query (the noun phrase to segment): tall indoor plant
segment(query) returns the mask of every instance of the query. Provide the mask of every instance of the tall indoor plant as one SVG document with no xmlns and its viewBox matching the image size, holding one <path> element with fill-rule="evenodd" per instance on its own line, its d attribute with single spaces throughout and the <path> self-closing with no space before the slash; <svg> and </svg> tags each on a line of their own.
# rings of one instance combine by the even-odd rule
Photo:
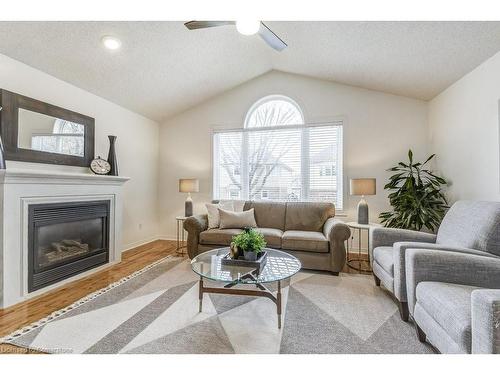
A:
<svg viewBox="0 0 500 375">
<path fill-rule="evenodd" d="M 389 181 L 383 188 L 390 191 L 389 198 L 392 210 L 380 214 L 381 223 L 388 227 L 417 230 L 419 231 L 424 228 L 434 232 L 439 226 L 448 207 L 448 203 L 442 191 L 442 186 L 447 183 L 444 179 L 436 175 L 426 168 L 427 163 L 435 157 L 434 153 L 423 163 L 413 161 L 413 152 L 408 150 L 408 163 L 400 162 L 395 166 L 387 170 L 396 173 L 390 177 Z"/>
</svg>

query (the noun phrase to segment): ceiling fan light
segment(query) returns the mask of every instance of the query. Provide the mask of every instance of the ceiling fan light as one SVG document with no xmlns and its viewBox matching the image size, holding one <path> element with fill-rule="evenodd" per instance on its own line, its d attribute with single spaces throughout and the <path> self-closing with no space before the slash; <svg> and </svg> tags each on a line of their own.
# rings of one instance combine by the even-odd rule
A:
<svg viewBox="0 0 500 375">
<path fill-rule="evenodd" d="M 236 26 L 237 30 L 240 34 L 247 35 L 253 35 L 257 33 L 259 31 L 261 23 L 260 21 L 250 20 L 244 20 L 240 21 L 236 21 Z"/>
<path fill-rule="evenodd" d="M 121 41 L 117 38 L 110 36 L 104 36 L 101 41 L 106 48 L 112 50 L 116 50 L 120 48 L 121 46 Z"/>
</svg>

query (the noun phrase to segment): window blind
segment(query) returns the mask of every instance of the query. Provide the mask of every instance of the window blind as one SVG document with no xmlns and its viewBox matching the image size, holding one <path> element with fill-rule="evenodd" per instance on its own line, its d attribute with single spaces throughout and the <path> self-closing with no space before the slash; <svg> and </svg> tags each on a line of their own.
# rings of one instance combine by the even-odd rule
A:
<svg viewBox="0 0 500 375">
<path fill-rule="evenodd" d="M 308 125 L 290 125 L 215 131 L 213 137 L 213 185 L 214 199 L 234 199 L 288 201 L 329 201 L 335 203 L 337 209 L 342 210 L 343 202 L 342 195 L 342 121 L 333 123 Z"/>
</svg>

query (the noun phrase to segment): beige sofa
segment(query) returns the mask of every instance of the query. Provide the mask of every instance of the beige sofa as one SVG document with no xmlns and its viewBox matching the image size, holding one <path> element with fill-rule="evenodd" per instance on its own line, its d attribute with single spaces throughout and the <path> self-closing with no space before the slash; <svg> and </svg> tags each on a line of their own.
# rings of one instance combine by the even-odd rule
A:
<svg viewBox="0 0 500 375">
<path fill-rule="evenodd" d="M 344 242 L 350 237 L 349 227 L 341 221 L 334 218 L 336 209 L 332 203 L 320 202 L 284 202 L 246 201 L 243 210 L 254 208 L 257 230 L 263 233 L 268 247 L 282 250 L 292 254 L 301 261 L 303 268 L 309 269 L 329 271 L 336 274 L 341 271 L 345 263 L 346 253 Z M 187 246 L 188 254 L 191 259 L 202 252 L 212 249 L 229 245 L 234 235 L 241 233 L 242 229 L 208 229 L 207 215 L 196 215 L 185 220 L 184 227 L 188 233 Z"/>
</svg>

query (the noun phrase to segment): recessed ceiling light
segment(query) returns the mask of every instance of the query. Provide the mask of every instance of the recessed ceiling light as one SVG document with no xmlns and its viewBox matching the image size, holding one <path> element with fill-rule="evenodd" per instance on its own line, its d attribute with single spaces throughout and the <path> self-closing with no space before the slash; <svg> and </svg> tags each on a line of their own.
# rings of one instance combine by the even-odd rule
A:
<svg viewBox="0 0 500 375">
<path fill-rule="evenodd" d="M 102 38 L 102 42 L 104 46 L 108 49 L 112 50 L 116 50 L 120 48 L 121 44 L 121 41 L 118 39 L 114 37 L 110 36 L 105 36 Z"/>
<path fill-rule="evenodd" d="M 236 27 L 238 32 L 244 35 L 253 35 L 257 33 L 259 31 L 261 22 L 260 21 L 250 20 L 243 20 L 241 21 L 236 21 Z"/>
</svg>

